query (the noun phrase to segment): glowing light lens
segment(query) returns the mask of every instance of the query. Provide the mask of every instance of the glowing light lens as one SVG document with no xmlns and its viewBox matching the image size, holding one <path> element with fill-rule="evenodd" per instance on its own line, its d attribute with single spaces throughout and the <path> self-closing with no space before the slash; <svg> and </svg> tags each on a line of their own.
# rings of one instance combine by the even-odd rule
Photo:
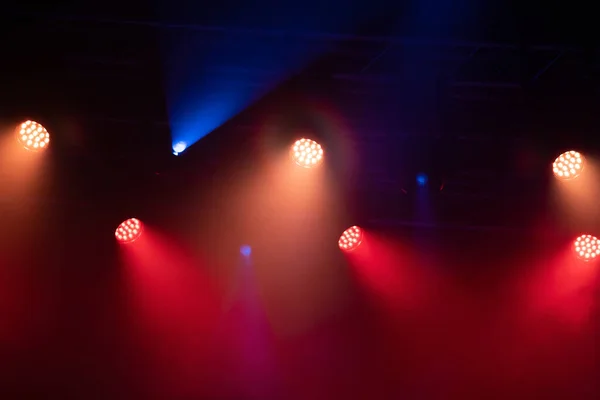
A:
<svg viewBox="0 0 600 400">
<path fill-rule="evenodd" d="M 247 245 L 244 245 L 240 247 L 240 252 L 243 256 L 248 257 L 251 255 L 252 251 L 251 246 Z"/>
<path fill-rule="evenodd" d="M 319 164 L 322 162 L 324 154 L 322 147 L 316 142 L 312 140 L 303 138 L 296 141 L 293 145 L 291 151 L 292 157 L 296 164 L 305 168 L 310 168 Z"/>
<path fill-rule="evenodd" d="M 357 226 L 352 226 L 344 231 L 339 239 L 338 244 L 340 248 L 345 251 L 351 251 L 357 248 L 362 242 L 363 234 L 361 229 Z"/>
<path fill-rule="evenodd" d="M 115 232 L 115 236 L 118 241 L 122 243 L 130 243 L 135 241 L 141 236 L 143 227 L 141 222 L 135 218 L 130 218 L 119 225 Z"/>
<path fill-rule="evenodd" d="M 46 129 L 40 124 L 36 122 L 28 120 L 17 126 L 16 133 L 18 142 L 23 145 L 25 149 L 32 151 L 41 151 L 48 147 L 50 140 L 50 136 Z"/>
<path fill-rule="evenodd" d="M 185 151 L 187 147 L 186 143 L 182 142 L 177 142 L 173 147 L 173 153 L 174 155 L 178 155 L 184 151 Z"/>
<path fill-rule="evenodd" d="M 574 250 L 577 257 L 585 261 L 589 261 L 594 260 L 600 256 L 600 243 L 597 238 L 591 235 L 581 235 L 575 240 L 574 245 Z"/>
<path fill-rule="evenodd" d="M 579 176 L 583 169 L 584 160 L 580 153 L 575 151 L 569 151 L 562 154 L 554 161 L 553 166 L 553 171 L 556 177 L 563 180 L 568 180 L 576 178 Z"/>
</svg>

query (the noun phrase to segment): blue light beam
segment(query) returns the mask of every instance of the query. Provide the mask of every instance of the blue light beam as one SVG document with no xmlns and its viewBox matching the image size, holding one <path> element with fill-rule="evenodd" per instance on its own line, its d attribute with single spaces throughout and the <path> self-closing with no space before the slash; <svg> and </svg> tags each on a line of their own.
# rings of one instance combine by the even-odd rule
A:
<svg viewBox="0 0 600 400">
<path fill-rule="evenodd" d="M 365 19 L 382 10 L 374 10 L 372 5 L 356 5 L 338 0 L 326 3 L 317 0 L 293 1 L 279 3 L 270 1 L 263 5 L 260 1 L 247 5 L 228 6 L 224 3 L 207 10 L 189 3 L 173 0 L 162 2 L 161 13 L 165 18 L 184 19 L 190 15 L 209 13 L 212 20 L 221 21 L 221 28 L 189 29 L 163 29 L 164 69 L 168 112 L 174 151 L 179 141 L 189 147 L 216 129 L 284 81 L 300 71 L 324 53 L 333 44 L 330 40 L 315 40 L 315 33 L 322 32 L 350 31 Z M 307 37 L 306 32 L 311 32 L 313 37 Z"/>
</svg>

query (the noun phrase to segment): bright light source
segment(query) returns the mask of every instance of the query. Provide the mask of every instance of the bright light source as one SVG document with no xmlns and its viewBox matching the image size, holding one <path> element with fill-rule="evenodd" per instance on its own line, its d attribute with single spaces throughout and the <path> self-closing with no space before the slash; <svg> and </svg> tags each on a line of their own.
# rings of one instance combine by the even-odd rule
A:
<svg viewBox="0 0 600 400">
<path fill-rule="evenodd" d="M 174 155 L 178 155 L 187 149 L 187 144 L 184 142 L 179 142 L 174 145 L 173 146 L 173 153 Z"/>
<path fill-rule="evenodd" d="M 363 233 L 361 229 L 357 226 L 352 226 L 344 231 L 339 239 L 338 244 L 340 248 L 345 251 L 351 251 L 357 248 L 362 242 L 363 237 Z"/>
<path fill-rule="evenodd" d="M 321 163 L 323 159 L 323 150 L 321 146 L 316 142 L 312 140 L 303 138 L 296 141 L 293 145 L 291 150 L 291 154 L 294 161 L 300 166 L 306 168 L 310 168 L 317 165 Z"/>
<path fill-rule="evenodd" d="M 25 149 L 32 151 L 41 151 L 48 147 L 50 139 L 50 136 L 46 129 L 40 124 L 36 122 L 27 120 L 16 127 L 16 131 L 17 139 L 21 145 L 23 145 Z"/>
<path fill-rule="evenodd" d="M 597 238 L 591 235 L 581 235 L 575 240 L 574 245 L 574 250 L 578 258 L 586 261 L 590 261 L 595 259 L 600 256 L 600 243 Z"/>
<path fill-rule="evenodd" d="M 576 178 L 580 175 L 583 169 L 584 164 L 584 160 L 580 153 L 575 151 L 569 151 L 562 154 L 554 161 L 553 166 L 553 171 L 556 177 L 563 180 L 568 180 Z"/>
<path fill-rule="evenodd" d="M 135 241 L 141 236 L 143 227 L 141 222 L 135 218 L 130 218 L 119 225 L 115 232 L 115 236 L 118 241 L 122 243 L 130 243 Z"/>
<path fill-rule="evenodd" d="M 240 252 L 243 256 L 248 257 L 251 255 L 252 251 L 251 246 L 247 245 L 242 245 L 240 248 Z"/>
</svg>

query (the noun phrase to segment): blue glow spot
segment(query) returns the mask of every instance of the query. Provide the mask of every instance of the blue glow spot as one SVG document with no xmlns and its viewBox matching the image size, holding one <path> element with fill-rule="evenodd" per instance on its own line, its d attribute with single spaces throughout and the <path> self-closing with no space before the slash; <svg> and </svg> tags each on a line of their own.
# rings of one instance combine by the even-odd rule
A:
<svg viewBox="0 0 600 400">
<path fill-rule="evenodd" d="M 427 183 L 428 179 L 427 175 L 423 173 L 420 173 L 418 174 L 416 179 L 419 186 L 425 186 Z"/>
<path fill-rule="evenodd" d="M 240 247 L 240 252 L 243 256 L 247 257 L 251 255 L 251 251 L 252 251 L 250 246 L 248 245 L 244 245 Z"/>
<path fill-rule="evenodd" d="M 174 155 L 178 155 L 184 151 L 186 150 L 187 146 L 185 142 L 181 142 L 181 141 L 173 145 L 173 153 Z"/>
</svg>

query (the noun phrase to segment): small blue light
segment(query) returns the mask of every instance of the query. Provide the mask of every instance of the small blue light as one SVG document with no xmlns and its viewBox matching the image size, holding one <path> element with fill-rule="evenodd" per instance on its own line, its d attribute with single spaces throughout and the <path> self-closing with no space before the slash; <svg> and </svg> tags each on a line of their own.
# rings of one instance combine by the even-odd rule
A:
<svg viewBox="0 0 600 400">
<path fill-rule="evenodd" d="M 418 174 L 416 179 L 419 186 L 425 186 L 427 183 L 428 179 L 427 175 L 423 173 L 420 173 Z"/>
<path fill-rule="evenodd" d="M 252 250 L 250 246 L 248 245 L 244 245 L 240 247 L 240 252 L 243 256 L 247 257 L 251 255 Z"/>
<path fill-rule="evenodd" d="M 178 155 L 187 149 L 187 144 L 184 142 L 177 142 L 173 147 L 173 154 L 177 156 Z"/>
</svg>

